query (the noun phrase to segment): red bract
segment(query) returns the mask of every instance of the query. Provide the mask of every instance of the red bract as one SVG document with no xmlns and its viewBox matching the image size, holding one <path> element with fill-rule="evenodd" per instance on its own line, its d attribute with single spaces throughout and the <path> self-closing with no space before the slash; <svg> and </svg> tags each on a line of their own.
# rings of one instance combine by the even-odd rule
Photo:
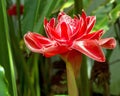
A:
<svg viewBox="0 0 120 96">
<path fill-rule="evenodd" d="M 75 51 L 75 55 L 76 57 L 78 52 L 79 56 L 80 56 L 81 53 L 84 54 L 93 59 L 100 62 L 104 62 L 105 61 L 105 57 L 103 52 L 101 48 L 103 47 L 105 48 L 112 49 L 116 46 L 116 42 L 114 38 L 109 38 L 101 39 L 102 34 L 103 36 L 104 31 L 102 30 L 101 29 L 95 32 L 91 32 L 92 29 L 96 21 L 96 17 L 94 16 L 87 16 L 85 12 L 83 11 L 81 16 L 72 18 L 64 13 L 65 12 L 60 12 L 57 18 L 57 20 L 54 18 L 52 18 L 49 22 L 45 17 L 44 22 L 44 27 L 48 38 L 45 37 L 39 34 L 31 32 L 29 32 L 24 36 L 24 40 L 27 46 L 30 50 L 34 52 L 41 53 L 47 57 L 50 57 L 59 54 L 65 57 L 70 60 L 69 57 L 72 58 Z M 70 54 L 70 56 L 68 56 L 69 52 Z M 73 51 L 73 55 L 72 53 Z M 65 55 L 66 53 L 67 55 Z"/>
<path fill-rule="evenodd" d="M 8 15 L 12 16 L 13 15 L 17 15 L 17 7 L 15 3 L 14 5 L 13 5 L 7 10 L 8 14 Z M 24 14 L 23 13 L 24 6 L 22 5 L 20 5 L 20 14 Z"/>
</svg>

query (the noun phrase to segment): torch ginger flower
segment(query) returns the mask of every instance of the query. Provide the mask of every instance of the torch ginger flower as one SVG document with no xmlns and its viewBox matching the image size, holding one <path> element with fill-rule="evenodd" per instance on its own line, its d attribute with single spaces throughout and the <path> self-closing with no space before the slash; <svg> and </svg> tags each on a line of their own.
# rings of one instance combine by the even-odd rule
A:
<svg viewBox="0 0 120 96">
<path fill-rule="evenodd" d="M 52 18 L 49 22 L 45 17 L 44 22 L 44 27 L 48 38 L 41 35 L 37 33 L 29 32 L 24 35 L 24 40 L 26 45 L 32 52 L 41 53 L 45 56 L 48 57 L 50 57 L 59 54 L 66 63 L 67 80 L 68 84 L 68 90 L 69 96 L 79 96 L 78 93 L 75 77 L 77 77 L 79 73 L 80 69 L 81 62 L 82 58 L 81 54 L 84 54 L 93 59 L 100 62 L 105 62 L 105 58 L 104 54 L 102 50 L 102 47 L 109 49 L 111 49 L 115 48 L 116 44 L 116 43 L 115 39 L 111 37 L 102 39 L 101 36 L 102 36 L 104 32 L 105 31 L 101 29 L 95 32 L 91 32 L 92 29 L 96 21 L 96 17 L 94 16 L 87 16 L 85 12 L 83 11 L 82 10 L 82 15 L 78 17 L 76 16 L 73 18 L 72 18 L 63 12 L 60 12 L 57 18 L 57 20 L 54 18 Z"/>
<path fill-rule="evenodd" d="M 101 39 L 102 34 L 103 36 L 104 31 L 102 30 L 101 29 L 95 32 L 91 32 L 96 20 L 96 17 L 94 16 L 86 16 L 86 14 L 83 10 L 81 17 L 80 15 L 79 18 L 75 17 L 73 19 L 69 16 L 67 15 L 63 12 L 59 13 L 57 22 L 54 17 L 48 22 L 46 18 L 44 20 L 44 25 L 48 38 L 36 33 L 29 32 L 24 36 L 24 40 L 27 46 L 30 50 L 34 52 L 41 53 L 47 57 L 49 57 L 53 56 L 57 54 L 62 54 L 70 51 L 75 50 L 86 55 L 91 58 L 95 60 L 100 62 L 104 62 L 105 61 L 105 57 L 103 52 L 101 48 L 102 47 L 109 49 L 111 49 L 115 47 L 116 46 L 116 42 L 114 38 L 109 38 Z"/>
<path fill-rule="evenodd" d="M 37 33 L 29 32 L 24 35 L 24 40 L 26 45 L 32 52 L 41 53 L 45 56 L 48 57 L 50 57 L 59 54 L 63 56 L 66 54 L 67 57 L 70 61 L 70 58 L 76 58 L 72 55 L 78 56 L 76 55 L 81 56 L 79 55 L 84 54 L 93 59 L 100 62 L 104 62 L 105 61 L 105 57 L 103 51 L 102 52 L 102 47 L 109 49 L 111 49 L 115 48 L 116 44 L 116 43 L 115 39 L 111 37 L 102 39 L 101 36 L 102 36 L 104 32 L 105 31 L 101 29 L 95 32 L 91 32 L 92 29 L 96 21 L 96 17 L 94 16 L 87 16 L 85 12 L 83 11 L 82 10 L 82 15 L 78 17 L 76 16 L 73 18 L 72 18 L 63 12 L 60 12 L 57 18 L 57 20 L 54 18 L 52 18 L 49 22 L 45 17 L 44 22 L 44 27 L 48 38 L 41 35 Z"/>
</svg>

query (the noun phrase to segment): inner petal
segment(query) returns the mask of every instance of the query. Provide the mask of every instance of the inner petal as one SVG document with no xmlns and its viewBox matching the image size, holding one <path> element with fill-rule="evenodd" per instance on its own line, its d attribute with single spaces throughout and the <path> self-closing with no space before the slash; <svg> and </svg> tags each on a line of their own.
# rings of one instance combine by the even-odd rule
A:
<svg viewBox="0 0 120 96">
<path fill-rule="evenodd" d="M 61 25 L 61 35 L 62 39 L 64 39 L 69 40 L 68 31 L 68 30 L 67 26 L 65 22 L 64 21 Z"/>
</svg>

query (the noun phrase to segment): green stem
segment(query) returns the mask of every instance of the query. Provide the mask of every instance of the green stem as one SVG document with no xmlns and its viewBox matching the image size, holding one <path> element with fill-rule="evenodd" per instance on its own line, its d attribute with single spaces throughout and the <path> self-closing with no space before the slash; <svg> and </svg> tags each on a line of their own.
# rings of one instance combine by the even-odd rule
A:
<svg viewBox="0 0 120 96">
<path fill-rule="evenodd" d="M 34 57 L 34 70 L 35 74 L 34 72 L 35 76 L 35 83 L 34 81 L 36 88 L 36 96 L 41 96 L 40 93 L 40 88 L 39 84 L 40 86 L 39 81 L 39 77 L 38 64 L 39 54 L 35 54 Z"/>
<path fill-rule="evenodd" d="M 21 26 L 20 13 L 20 0 L 16 0 L 17 8 L 17 17 L 18 21 L 19 33 L 19 37 L 22 38 Z"/>
<path fill-rule="evenodd" d="M 17 96 L 17 91 L 15 77 L 14 67 L 13 62 L 14 64 L 13 59 L 11 47 L 9 33 L 9 32 L 8 28 L 9 30 L 8 25 L 7 16 L 6 11 L 5 0 L 1 0 L 2 7 L 3 13 L 4 22 L 5 28 L 5 33 L 7 41 L 8 52 L 9 58 L 9 63 L 10 61 L 9 65 L 10 63 L 10 69 L 11 73 L 10 73 L 12 81 L 12 85 L 13 89 L 12 88 L 13 92 L 13 95 L 11 94 L 13 96 Z"/>
<path fill-rule="evenodd" d="M 84 54 L 82 57 L 83 58 L 82 61 L 80 72 L 80 79 L 81 83 L 79 84 L 81 84 L 80 93 L 81 95 L 79 96 L 90 96 L 89 83 L 88 77 L 87 66 L 87 58 Z"/>
<path fill-rule="evenodd" d="M 68 88 L 68 92 L 69 96 L 78 96 L 78 91 L 76 83 L 75 77 L 72 66 L 71 65 L 69 62 L 66 62 L 66 65 L 67 77 Z"/>
<path fill-rule="evenodd" d="M 37 20 L 39 16 L 38 17 L 39 11 L 41 0 L 38 0 L 37 5 L 35 18 L 35 22 L 37 22 Z"/>
<path fill-rule="evenodd" d="M 81 14 L 83 7 L 83 0 L 74 0 L 74 2 L 75 14 Z"/>
</svg>

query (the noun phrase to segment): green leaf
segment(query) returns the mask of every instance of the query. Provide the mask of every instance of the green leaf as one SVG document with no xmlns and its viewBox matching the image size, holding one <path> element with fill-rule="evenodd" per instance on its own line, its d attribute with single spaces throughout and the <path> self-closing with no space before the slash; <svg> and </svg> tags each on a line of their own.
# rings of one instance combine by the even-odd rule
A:
<svg viewBox="0 0 120 96">
<path fill-rule="evenodd" d="M 41 1 L 41 6 L 39 7 L 42 9 L 39 10 L 41 13 L 38 21 L 34 27 L 33 31 L 37 32 L 41 32 L 43 28 L 43 21 L 45 16 L 48 16 L 46 17 L 50 16 L 51 13 L 55 6 L 59 0 L 54 0 L 48 1 L 50 0 L 45 0 L 43 4 L 42 2 L 44 1 Z M 44 7 L 44 5 L 45 5 L 45 6 Z M 41 7 L 42 7 L 43 8 L 41 8 Z"/>
<path fill-rule="evenodd" d="M 24 4 L 25 2 L 24 7 L 24 11 L 22 23 L 22 35 L 23 35 L 28 31 L 33 31 L 33 27 L 35 23 L 37 16 L 40 3 L 41 0 L 25 0 Z"/>
<path fill-rule="evenodd" d="M 13 54 L 13 56 L 17 72 L 18 79 L 20 84 L 20 86 L 18 86 L 19 91 L 19 95 L 22 96 L 27 96 L 29 94 L 33 95 L 31 96 L 36 96 L 34 90 L 34 85 L 33 87 L 32 82 L 30 78 L 31 78 L 29 71 L 29 69 L 30 65 L 27 65 L 25 58 L 24 59 L 25 55 L 24 57 L 25 54 L 22 54 L 25 49 L 24 50 L 25 46 L 23 40 L 20 42 L 20 46 L 18 40 L 16 37 L 16 33 L 15 35 L 14 28 L 12 18 L 7 19 L 9 20 L 9 25 L 10 29 L 9 27 L 10 32 L 9 30 L 10 34 L 11 43 Z"/>
<path fill-rule="evenodd" d="M 113 5 L 109 4 L 108 7 L 102 7 L 98 10 L 95 10 L 97 11 L 93 14 L 96 14 L 97 18 L 97 23 L 94 29 L 97 30 L 101 28 L 105 30 L 105 31 L 109 30 L 110 26 L 115 23 L 115 22 L 119 16 L 119 11 L 120 13 L 119 8 L 120 10 L 120 4 L 118 4 L 115 8 L 111 9 L 111 6 Z M 102 11 L 103 10 L 105 11 Z"/>
<path fill-rule="evenodd" d="M 88 15 L 90 15 L 92 11 L 97 9 L 103 5 L 106 5 L 107 2 L 111 0 L 99 0 L 99 2 L 96 0 L 84 0 L 86 1 L 82 0 L 84 1 L 84 5 L 83 3 L 84 7 L 84 9 L 85 9 Z M 103 11 L 103 10 L 102 9 L 102 11 Z"/>
<path fill-rule="evenodd" d="M 60 11 L 58 10 L 62 10 L 61 9 L 64 5 L 66 2 L 62 0 L 59 0 L 56 4 L 53 12 L 55 13 L 56 11 L 56 13 Z M 67 2 L 68 2 L 68 1 L 67 0 Z"/>
<path fill-rule="evenodd" d="M 4 69 L 0 64 L 0 96 L 10 96 L 9 91 L 8 93 L 8 88 L 5 76 L 5 73 Z"/>
<path fill-rule="evenodd" d="M 9 31 L 7 18 L 6 7 L 5 2 L 6 4 L 5 0 L 0 0 L 0 13 L 1 11 L 0 20 L 0 47 L 1 45 L 0 50 L 0 54 L 1 52 L 0 57 L 0 63 L 5 69 L 6 74 L 5 72 L 9 85 L 9 90 L 11 95 L 13 96 L 17 96 L 16 82 L 15 79 L 14 68 L 13 63 L 14 65 L 12 54 L 10 40 Z"/>
<path fill-rule="evenodd" d="M 118 4 L 114 9 L 110 11 L 109 15 L 112 23 L 114 23 L 119 16 L 120 18 L 120 4 Z"/>
</svg>

